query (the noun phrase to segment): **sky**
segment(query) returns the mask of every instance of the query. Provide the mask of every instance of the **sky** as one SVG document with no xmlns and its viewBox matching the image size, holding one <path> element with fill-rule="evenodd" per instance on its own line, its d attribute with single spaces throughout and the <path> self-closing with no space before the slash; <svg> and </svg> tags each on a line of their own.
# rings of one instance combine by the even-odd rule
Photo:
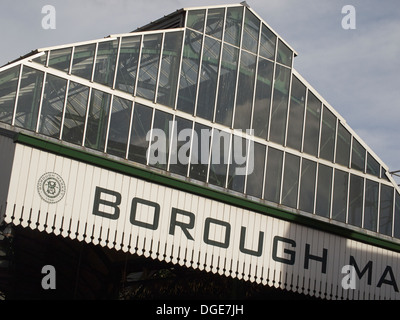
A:
<svg viewBox="0 0 400 320">
<path fill-rule="evenodd" d="M 294 61 L 294 67 L 307 81 L 346 121 L 358 135 L 392 171 L 400 169 L 400 59 L 400 6 L 397 0 L 248 0 L 247 4 L 299 54 Z M 126 33 L 175 11 L 182 8 L 209 5 L 237 4 L 241 1 L 217 0 L 80 0 L 0 0 L 0 30 L 2 30 L 2 40 L 0 44 L 0 66 L 5 64 L 36 49 L 52 46 L 102 38 L 111 34 Z M 41 9 L 47 4 L 55 8 L 55 29 L 44 29 L 41 24 L 46 15 Z M 348 11 L 341 12 L 346 4 L 354 7 L 354 15 L 350 16 Z M 353 29 L 343 28 L 343 22 L 356 22 Z M 348 20 L 351 16 L 356 19 Z"/>
</svg>

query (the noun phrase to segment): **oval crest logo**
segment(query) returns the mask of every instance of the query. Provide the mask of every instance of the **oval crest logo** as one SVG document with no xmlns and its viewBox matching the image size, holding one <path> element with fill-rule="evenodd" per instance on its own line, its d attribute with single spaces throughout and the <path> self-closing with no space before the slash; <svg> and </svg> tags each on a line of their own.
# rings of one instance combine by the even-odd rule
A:
<svg viewBox="0 0 400 320">
<path fill-rule="evenodd" d="M 65 184 L 61 176 L 53 172 L 49 172 L 42 175 L 39 180 L 37 186 L 38 192 L 41 198 L 45 201 L 49 203 L 56 203 L 60 201 L 64 197 L 66 189 Z"/>
</svg>

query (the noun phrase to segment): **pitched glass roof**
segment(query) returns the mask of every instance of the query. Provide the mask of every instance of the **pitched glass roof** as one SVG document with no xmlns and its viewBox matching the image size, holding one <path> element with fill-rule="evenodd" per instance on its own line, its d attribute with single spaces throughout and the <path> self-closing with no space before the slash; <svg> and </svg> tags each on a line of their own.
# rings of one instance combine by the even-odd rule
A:
<svg viewBox="0 0 400 320">
<path fill-rule="evenodd" d="M 388 168 L 347 124 L 344 120 L 292 66 L 296 52 L 246 4 L 182 9 L 133 32 L 91 41 L 41 49 L 0 68 L 0 126 L 17 131 L 35 132 L 45 138 L 83 148 L 89 152 L 100 152 L 116 159 L 123 159 L 152 170 L 162 170 L 167 174 L 216 188 L 300 214 L 384 236 L 400 238 L 400 201 L 399 188 L 388 173 Z"/>
</svg>

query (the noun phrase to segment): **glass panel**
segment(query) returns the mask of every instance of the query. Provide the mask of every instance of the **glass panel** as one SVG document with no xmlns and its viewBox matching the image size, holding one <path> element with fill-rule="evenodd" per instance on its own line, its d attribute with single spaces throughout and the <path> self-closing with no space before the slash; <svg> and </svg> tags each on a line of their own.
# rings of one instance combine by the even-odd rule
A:
<svg viewBox="0 0 400 320">
<path fill-rule="evenodd" d="M 299 179 L 299 172 L 300 158 L 297 156 L 287 153 L 286 152 L 285 158 L 284 177 L 282 189 L 282 204 L 293 208 L 297 208 L 298 183 Z"/>
<path fill-rule="evenodd" d="M 197 116 L 198 116 L 211 121 L 213 120 L 214 110 L 216 95 L 216 90 L 218 75 L 218 69 L 220 54 L 220 48 L 221 44 L 220 42 L 208 37 L 205 37 L 201 70 L 199 89 L 198 99 L 197 106 Z"/>
<path fill-rule="evenodd" d="M 364 172 L 365 164 L 365 153 L 366 151 L 364 147 L 353 137 L 352 155 L 351 168 Z"/>
<path fill-rule="evenodd" d="M 230 134 L 226 132 L 215 129 L 213 129 L 212 147 L 211 156 L 209 178 L 209 183 L 219 186 L 224 187 L 225 185 L 227 170 L 227 166 L 229 159 L 229 153 Z"/>
<path fill-rule="evenodd" d="M 153 111 L 153 109 L 143 105 L 136 103 L 134 107 L 133 121 L 132 124 L 130 142 L 129 148 L 128 159 L 143 164 L 147 164 L 147 152 L 149 145 L 148 135 L 150 131 Z"/>
<path fill-rule="evenodd" d="M 246 191 L 247 194 L 258 198 L 262 198 L 262 193 L 264 173 L 265 161 L 266 146 L 262 144 L 254 142 L 253 144 L 250 144 L 250 148 L 252 145 L 254 150 L 250 149 L 249 158 L 249 164 L 252 163 L 254 168 L 252 172 L 248 171 Z M 251 162 L 250 157 L 254 157 Z"/>
<path fill-rule="evenodd" d="M 231 7 L 227 9 L 226 23 L 225 28 L 224 41 L 236 46 L 239 46 L 242 26 L 243 10 L 244 7 Z"/>
<path fill-rule="evenodd" d="M 111 96 L 104 92 L 98 90 L 92 89 L 91 97 L 89 106 L 85 140 L 85 146 L 89 148 L 104 152 L 108 124 Z"/>
<path fill-rule="evenodd" d="M 65 72 L 69 72 L 71 58 L 72 52 L 72 47 L 68 48 L 64 48 L 50 51 L 48 66 Z"/>
<path fill-rule="evenodd" d="M 132 103 L 131 101 L 114 96 L 112 104 L 112 109 L 108 139 L 107 148 L 107 153 L 123 158 L 125 158 L 126 154 L 129 131 L 130 121 L 131 117 Z"/>
<path fill-rule="evenodd" d="M 162 34 L 153 34 L 149 35 L 145 35 L 143 41 L 139 72 L 136 95 L 140 97 L 153 101 L 155 96 L 155 92 L 157 80 L 161 48 Z"/>
<path fill-rule="evenodd" d="M 246 171 L 247 157 L 247 151 L 248 143 L 246 143 L 246 139 L 240 137 L 233 134 L 232 144 L 228 177 L 228 183 L 227 187 L 232 190 L 239 192 L 244 192 L 244 187 Z"/>
<path fill-rule="evenodd" d="M 37 122 L 39 106 L 40 101 L 44 75 L 43 72 L 38 71 L 34 69 L 24 66 L 22 74 L 21 81 L 18 98 L 18 102 L 16 111 L 15 122 L 15 126 L 25 128 L 25 129 L 35 131 Z"/>
<path fill-rule="evenodd" d="M 254 53 L 257 53 L 259 38 L 260 20 L 251 12 L 246 7 L 245 16 L 245 22 L 244 26 L 242 44 L 242 48 Z"/>
<path fill-rule="evenodd" d="M 44 66 L 46 65 L 47 59 L 47 58 L 49 51 L 45 51 L 43 55 L 38 56 L 38 57 L 33 59 L 32 61 L 40 64 Z"/>
<path fill-rule="evenodd" d="M 170 143 L 170 128 L 173 119 L 172 115 L 155 109 L 151 144 L 150 148 L 149 165 L 162 169 L 166 170 L 167 168 L 168 159 Z"/>
<path fill-rule="evenodd" d="M 331 111 L 324 106 L 323 113 L 321 133 L 320 157 L 333 162 L 334 158 L 334 150 L 336 131 L 336 118 Z"/>
<path fill-rule="evenodd" d="M 291 74 L 290 69 L 277 65 L 275 73 L 275 79 L 273 101 L 272 105 L 270 131 L 270 135 L 269 139 L 274 142 L 284 145 L 286 126 L 288 103 L 289 88 L 290 82 L 290 78 Z"/>
<path fill-rule="evenodd" d="M 377 160 L 369 153 L 367 153 L 367 173 L 371 174 L 379 178 L 380 176 L 380 166 Z"/>
<path fill-rule="evenodd" d="M 0 121 L 6 123 L 11 124 L 13 115 L 13 109 L 14 111 L 16 93 L 18 84 L 18 80 L 21 66 L 16 66 L 7 70 L 0 72 Z"/>
<path fill-rule="evenodd" d="M 378 206 L 379 184 L 378 182 L 372 181 L 367 179 L 366 182 L 365 198 L 364 219 L 364 228 L 373 231 L 377 231 Z"/>
<path fill-rule="evenodd" d="M 287 66 L 291 67 L 292 63 L 292 59 L 293 53 L 280 39 L 278 42 L 278 47 L 277 62 L 281 63 Z"/>
<path fill-rule="evenodd" d="M 96 44 L 89 44 L 75 47 L 74 53 L 72 70 L 72 74 L 86 79 L 91 80 Z"/>
<path fill-rule="evenodd" d="M 187 176 L 188 165 L 189 161 L 191 141 L 192 131 L 192 121 L 179 117 L 175 117 L 174 129 L 172 139 L 172 143 L 170 161 L 169 171 L 183 176 Z"/>
<path fill-rule="evenodd" d="M 243 131 L 250 128 L 250 124 L 252 109 L 253 96 L 254 92 L 254 88 L 256 65 L 256 56 L 253 55 L 242 50 L 240 64 L 240 69 L 237 92 L 237 96 L 234 121 L 234 128 L 243 130 Z"/>
<path fill-rule="evenodd" d="M 175 32 L 171 33 L 167 33 L 165 34 L 162 58 L 161 64 L 161 68 L 159 80 L 157 98 L 157 103 L 158 103 L 174 108 L 177 89 L 177 85 L 179 73 L 179 69 L 181 50 L 182 44 L 183 32 Z"/>
<path fill-rule="evenodd" d="M 349 166 L 350 152 L 351 135 L 350 134 L 344 127 L 341 123 L 339 123 L 338 130 L 337 140 L 336 155 L 336 163 L 343 165 L 347 167 Z"/>
<path fill-rule="evenodd" d="M 216 122 L 230 127 L 232 122 L 233 108 L 235 91 L 236 87 L 236 79 L 238 64 L 239 50 L 236 48 L 229 45 L 224 44 L 222 58 L 222 62 L 220 72 L 217 107 L 216 110 L 215 120 Z"/>
<path fill-rule="evenodd" d="M 399 238 L 400 238 L 400 195 L 397 191 L 396 194 L 395 199 L 395 203 L 394 226 L 394 237 Z"/>
<path fill-rule="evenodd" d="M 260 47 L 259 54 L 264 57 L 273 60 L 275 56 L 276 39 L 276 35 L 267 27 L 263 24 L 262 25 L 262 29 Z"/>
<path fill-rule="evenodd" d="M 319 135 L 320 120 L 321 108 L 321 103 L 309 90 L 308 95 L 305 128 L 304 147 L 303 151 L 312 155 L 317 156 L 318 151 Z"/>
<path fill-rule="evenodd" d="M 135 85 L 140 48 L 141 40 L 141 36 L 135 36 L 131 37 L 123 37 L 122 39 L 118 64 L 118 68 L 115 88 L 131 94 L 133 94 Z"/>
<path fill-rule="evenodd" d="M 348 219 L 348 223 L 355 226 L 361 227 L 363 204 L 363 198 L 364 178 L 351 174 L 350 181 L 349 205 Z"/>
<path fill-rule="evenodd" d="M 305 101 L 306 89 L 304 85 L 293 75 L 292 80 L 291 97 L 290 104 L 288 125 L 287 136 L 287 146 L 295 149 L 300 151 L 301 149 L 303 130 L 304 113 L 305 107 Z"/>
<path fill-rule="evenodd" d="M 116 59 L 118 50 L 118 40 L 113 40 L 115 41 L 99 42 L 98 47 L 96 61 L 94 77 L 94 82 L 96 82 L 112 87 L 114 80 Z"/>
<path fill-rule="evenodd" d="M 332 168 L 321 164 L 319 164 L 318 171 L 318 182 L 317 186 L 316 207 L 316 214 L 320 216 L 326 217 L 330 217 L 331 192 L 332 188 Z"/>
<path fill-rule="evenodd" d="M 62 140 L 72 143 L 80 145 L 82 144 L 83 135 L 85 120 L 86 111 L 88 99 L 89 92 L 89 88 L 80 84 L 74 82 L 70 82 L 67 101 L 66 106 L 64 122 Z"/>
<path fill-rule="evenodd" d="M 313 213 L 314 211 L 314 201 L 315 191 L 316 163 L 310 160 L 303 158 L 302 163 L 301 179 L 300 192 L 299 205 L 299 209 L 306 212 Z"/>
<path fill-rule="evenodd" d="M 190 168 L 189 176 L 197 180 L 203 181 L 205 182 L 207 178 L 208 164 L 210 152 L 211 134 L 211 128 L 195 122 L 194 130 L 194 134 L 192 144 Z"/>
<path fill-rule="evenodd" d="M 347 172 L 335 169 L 334 187 L 333 194 L 332 218 L 332 219 L 343 222 L 346 222 L 347 203 L 348 185 L 348 174 Z"/>
<path fill-rule="evenodd" d="M 209 9 L 208 12 L 207 17 L 206 34 L 210 36 L 212 36 L 221 40 L 222 36 L 222 30 L 224 21 L 225 9 L 223 8 L 217 8 L 215 9 Z"/>
<path fill-rule="evenodd" d="M 283 152 L 279 150 L 269 147 L 268 152 L 266 174 L 265 182 L 264 199 L 277 203 L 279 203 L 280 193 L 282 167 L 283 157 Z"/>
<path fill-rule="evenodd" d="M 65 99 L 67 80 L 54 76 L 50 74 L 47 74 L 43 99 L 39 127 L 39 133 L 55 138 L 59 138 L 60 134 L 61 124 L 64 105 Z"/>
<path fill-rule="evenodd" d="M 392 235 L 393 207 L 393 197 L 394 191 L 393 187 L 381 184 L 381 188 L 380 203 L 379 226 L 379 233 L 381 233 L 390 236 Z"/>
<path fill-rule="evenodd" d="M 177 109 L 188 113 L 193 115 L 196 96 L 197 84 L 199 68 L 201 47 L 202 43 L 202 34 L 188 30 L 187 29 L 185 40 L 180 78 L 178 101 L 177 105 Z"/>
<path fill-rule="evenodd" d="M 380 176 L 380 178 L 385 179 L 383 180 L 389 181 L 388 176 L 386 174 L 387 172 L 385 168 L 381 167 Z"/>
<path fill-rule="evenodd" d="M 257 79 L 256 86 L 256 92 L 254 106 L 253 119 L 253 123 L 254 135 L 265 139 L 267 138 L 269 122 L 270 107 L 272 86 L 273 72 L 273 63 L 265 59 L 259 58 Z"/>
<path fill-rule="evenodd" d="M 188 12 L 187 23 L 187 27 L 188 27 L 200 32 L 203 32 L 204 28 L 205 12 L 205 10 L 192 10 Z"/>
</svg>

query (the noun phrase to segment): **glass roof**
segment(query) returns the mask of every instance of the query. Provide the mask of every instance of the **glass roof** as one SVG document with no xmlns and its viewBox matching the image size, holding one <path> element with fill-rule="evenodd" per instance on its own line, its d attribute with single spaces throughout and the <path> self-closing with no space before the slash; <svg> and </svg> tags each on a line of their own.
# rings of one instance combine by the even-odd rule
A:
<svg viewBox="0 0 400 320">
<path fill-rule="evenodd" d="M 244 4 L 183 9 L 130 33 L 115 35 L 102 39 L 42 49 L 0 68 L 0 126 L 17 131 L 35 132 L 44 138 L 58 141 L 126 160 L 150 170 L 162 170 L 171 175 L 235 194 L 292 212 L 311 216 L 332 223 L 370 231 L 378 235 L 400 238 L 400 201 L 399 188 L 388 173 L 388 168 L 347 124 L 343 118 L 321 97 L 293 67 L 295 51 L 250 8 Z"/>
</svg>

